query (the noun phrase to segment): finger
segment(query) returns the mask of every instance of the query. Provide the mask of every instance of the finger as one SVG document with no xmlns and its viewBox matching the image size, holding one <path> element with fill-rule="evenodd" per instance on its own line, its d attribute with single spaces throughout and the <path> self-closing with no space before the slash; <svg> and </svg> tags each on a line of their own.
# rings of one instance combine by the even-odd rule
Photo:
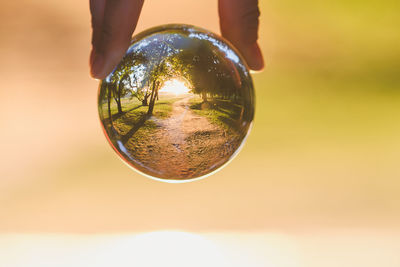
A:
<svg viewBox="0 0 400 267">
<path fill-rule="evenodd" d="M 261 70 L 264 66 L 263 58 L 260 47 L 257 42 L 258 38 L 259 19 L 260 13 L 258 6 L 258 0 L 219 0 L 219 6 L 220 26 L 222 35 L 232 43 L 242 54 L 250 68 L 254 70 Z"/>
<path fill-rule="evenodd" d="M 100 36 L 98 40 L 95 35 L 93 44 L 94 48 L 94 58 L 91 67 L 91 73 L 94 78 L 103 79 L 114 69 L 125 53 L 130 43 L 132 34 L 137 24 L 141 9 L 143 5 L 143 0 L 106 0 L 105 2 L 103 16 L 100 31 Z"/>
<path fill-rule="evenodd" d="M 90 56 L 90 66 L 94 65 L 93 64 L 94 57 L 95 53 L 95 47 L 99 45 L 101 35 L 102 23 L 103 23 L 104 11 L 106 0 L 90 0 L 91 23 L 92 25 L 92 50 Z"/>
</svg>

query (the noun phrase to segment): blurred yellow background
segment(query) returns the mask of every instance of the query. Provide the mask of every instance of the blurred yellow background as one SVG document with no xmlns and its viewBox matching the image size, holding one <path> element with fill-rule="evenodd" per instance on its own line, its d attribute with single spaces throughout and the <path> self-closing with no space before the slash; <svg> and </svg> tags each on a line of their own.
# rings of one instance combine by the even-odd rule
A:
<svg viewBox="0 0 400 267">
<path fill-rule="evenodd" d="M 89 247 L 105 235 L 143 233 L 154 231 L 175 230 L 218 236 L 224 244 L 238 246 L 229 253 L 241 253 L 253 246 L 252 255 L 282 255 L 268 265 L 263 257 L 251 266 L 400 266 L 400 167 L 400 34 L 399 1 L 389 0 L 345 1 L 279 0 L 261 1 L 260 41 L 266 60 L 266 70 L 253 75 L 257 99 L 255 124 L 243 150 L 229 165 L 216 174 L 203 180 L 185 184 L 167 184 L 147 179 L 125 166 L 111 149 L 102 133 L 96 107 L 98 82 L 89 77 L 88 56 L 90 49 L 90 19 L 88 1 L 66 1 L 32 0 L 10 1 L 0 0 L 0 73 L 1 83 L 0 126 L 1 151 L 0 172 L 0 266 L 31 266 L 17 260 L 17 255 L 29 257 L 32 247 L 53 245 L 59 248 L 58 253 L 75 254 L 76 245 L 65 248 L 64 240 Z M 146 0 L 136 32 L 164 23 L 183 23 L 196 25 L 218 32 L 217 1 Z M 284 261 L 296 254 L 292 262 Z M 44 249 L 37 253 L 50 253 Z M 39 267 L 42 259 L 36 259 Z"/>
</svg>

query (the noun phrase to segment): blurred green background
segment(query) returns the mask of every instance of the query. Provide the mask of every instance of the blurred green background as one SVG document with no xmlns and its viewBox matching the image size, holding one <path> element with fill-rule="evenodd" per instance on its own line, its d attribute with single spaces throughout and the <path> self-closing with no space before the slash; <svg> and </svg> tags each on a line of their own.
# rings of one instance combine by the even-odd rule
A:
<svg viewBox="0 0 400 267">
<path fill-rule="evenodd" d="M 400 34 L 399 1 L 261 1 L 260 41 L 266 61 L 265 71 L 253 75 L 257 94 L 256 120 L 250 136 L 243 150 L 231 164 L 213 176 L 198 182 L 174 185 L 152 181 L 132 171 L 122 163 L 108 145 L 101 130 L 96 107 L 97 82 L 89 78 L 88 57 L 90 49 L 90 21 L 88 3 L 76 0 L 72 1 L 26 0 L 15 2 L 1 0 L 0 5 L 0 52 L 1 98 L 0 113 L 1 129 L 0 133 L 2 154 L 0 164 L 0 233 L 28 233 L 56 232 L 79 233 L 130 232 L 172 229 L 195 231 L 282 231 L 338 227 L 350 228 L 397 229 L 400 222 L 399 171 L 400 145 Z M 136 32 L 164 23 L 179 22 L 197 25 L 218 32 L 217 1 L 174 1 L 147 0 Z"/>
</svg>

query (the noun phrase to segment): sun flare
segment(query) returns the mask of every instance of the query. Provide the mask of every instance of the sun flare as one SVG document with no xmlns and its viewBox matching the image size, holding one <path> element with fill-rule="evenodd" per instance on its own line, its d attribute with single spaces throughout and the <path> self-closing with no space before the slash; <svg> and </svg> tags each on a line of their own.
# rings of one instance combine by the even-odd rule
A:
<svg viewBox="0 0 400 267">
<path fill-rule="evenodd" d="M 178 95 L 186 94 L 189 93 L 190 89 L 185 85 L 185 82 L 176 79 L 172 79 L 165 82 L 164 82 L 163 86 L 160 90 L 160 92 L 164 93 L 168 93 Z"/>
</svg>

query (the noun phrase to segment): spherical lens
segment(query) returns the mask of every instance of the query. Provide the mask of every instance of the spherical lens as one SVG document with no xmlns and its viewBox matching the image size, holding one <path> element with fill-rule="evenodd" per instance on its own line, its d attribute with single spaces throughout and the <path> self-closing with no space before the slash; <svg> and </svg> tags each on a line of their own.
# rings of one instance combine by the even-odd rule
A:
<svg viewBox="0 0 400 267">
<path fill-rule="evenodd" d="M 208 31 L 193 26 L 173 24 L 161 26 L 147 30 L 134 37 L 124 57 L 111 74 L 101 81 L 98 98 L 98 107 L 100 119 L 106 136 L 112 147 L 123 160 L 134 169 L 149 177 L 168 182 L 188 181 L 203 177 L 218 170 L 236 155 L 249 132 L 254 116 L 254 89 L 247 65 L 234 47 L 222 38 Z"/>
</svg>

